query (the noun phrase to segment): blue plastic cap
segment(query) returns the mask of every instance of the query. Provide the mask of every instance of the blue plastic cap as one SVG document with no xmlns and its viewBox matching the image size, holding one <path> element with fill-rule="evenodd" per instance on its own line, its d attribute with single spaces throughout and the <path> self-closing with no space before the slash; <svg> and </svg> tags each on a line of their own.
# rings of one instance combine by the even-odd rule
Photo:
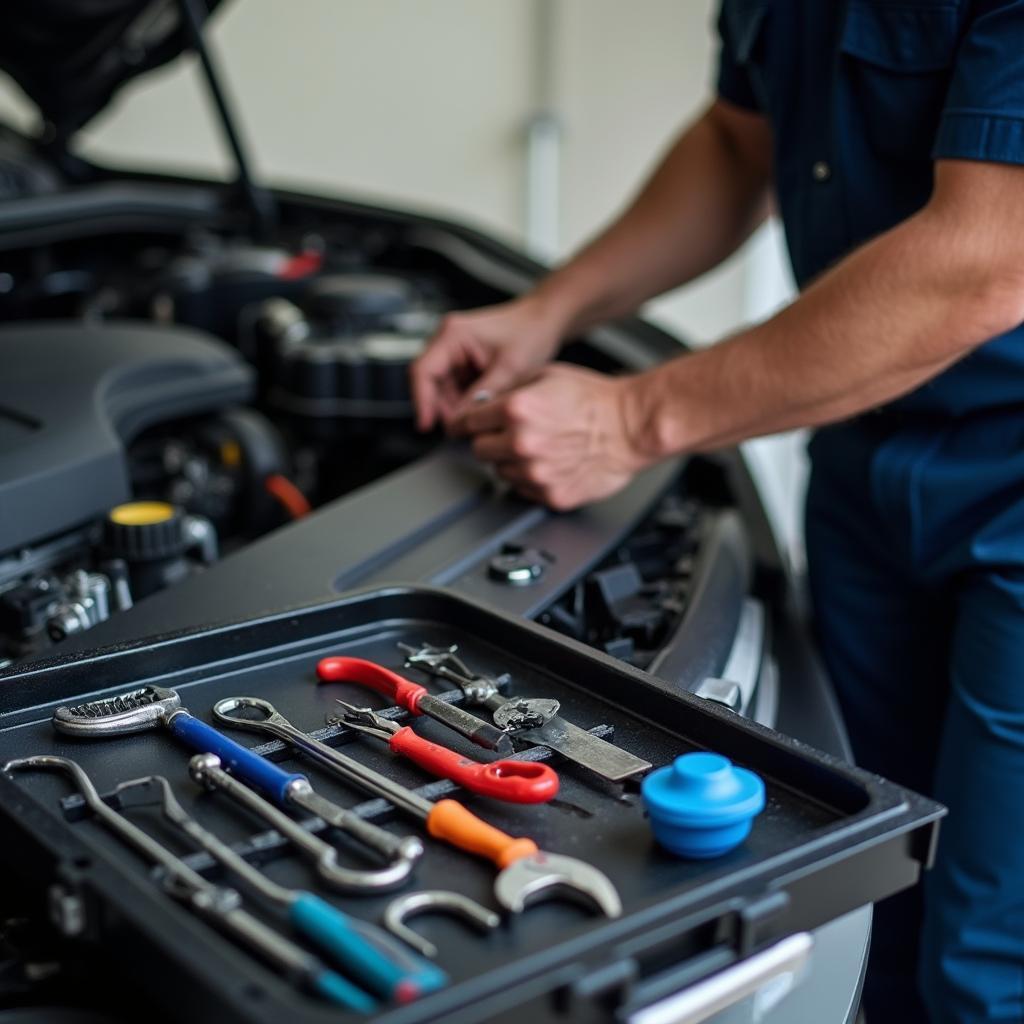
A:
<svg viewBox="0 0 1024 1024">
<path fill-rule="evenodd" d="M 709 752 L 697 752 L 680 756 L 671 764 L 649 774 L 642 783 L 642 795 L 656 840 L 672 853 L 684 857 L 701 859 L 716 857 L 729 851 L 744 841 L 751 829 L 753 819 L 765 807 L 765 787 L 760 777 L 749 770 L 735 766 L 724 756 Z"/>
</svg>

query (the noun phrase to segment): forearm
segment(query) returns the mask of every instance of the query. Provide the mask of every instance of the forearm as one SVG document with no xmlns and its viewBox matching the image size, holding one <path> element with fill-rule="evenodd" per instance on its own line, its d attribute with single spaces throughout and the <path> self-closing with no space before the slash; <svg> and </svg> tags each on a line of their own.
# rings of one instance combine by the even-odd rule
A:
<svg viewBox="0 0 1024 1024">
<path fill-rule="evenodd" d="M 960 215 L 953 203 L 927 209 L 851 255 L 776 317 L 715 347 L 677 360 L 632 379 L 627 405 L 639 446 L 652 459 L 676 452 L 708 450 L 751 437 L 800 426 L 813 426 L 844 419 L 912 390 L 991 337 L 1010 329 L 1024 318 L 1024 294 L 1014 232 L 981 226 L 967 209 Z"/>
<path fill-rule="evenodd" d="M 629 208 L 613 224 L 568 263 L 547 277 L 530 296 L 556 320 L 566 337 L 597 323 L 630 313 L 650 297 L 695 278 L 717 265 L 743 242 L 766 214 L 770 171 L 770 135 L 757 117 L 715 104 L 677 140 Z M 736 122 L 748 136 L 752 128 L 756 145 L 737 137 Z"/>
</svg>

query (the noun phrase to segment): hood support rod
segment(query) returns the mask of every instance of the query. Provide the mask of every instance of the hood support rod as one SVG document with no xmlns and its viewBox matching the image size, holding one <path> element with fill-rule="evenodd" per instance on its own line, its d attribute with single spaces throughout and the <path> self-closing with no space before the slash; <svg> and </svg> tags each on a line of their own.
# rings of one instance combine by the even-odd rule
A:
<svg viewBox="0 0 1024 1024">
<path fill-rule="evenodd" d="M 210 95 L 216 108 L 222 130 L 232 152 L 237 170 L 237 184 L 250 214 L 252 231 L 255 240 L 267 240 L 276 219 L 275 205 L 270 192 L 256 184 L 251 173 L 249 161 L 210 52 L 203 36 L 203 24 L 208 14 L 204 4 L 200 9 L 200 0 L 178 0 L 191 45 L 198 57 Z"/>
</svg>

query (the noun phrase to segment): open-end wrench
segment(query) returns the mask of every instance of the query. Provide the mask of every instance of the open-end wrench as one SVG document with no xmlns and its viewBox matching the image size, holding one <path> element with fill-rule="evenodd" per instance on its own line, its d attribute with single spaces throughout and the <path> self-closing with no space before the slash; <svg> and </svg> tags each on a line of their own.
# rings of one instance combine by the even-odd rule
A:
<svg viewBox="0 0 1024 1024">
<path fill-rule="evenodd" d="M 496 723 L 517 740 L 530 745 L 547 747 L 608 781 L 619 782 L 647 772 L 652 764 L 568 721 L 560 715 L 558 701 L 541 698 L 505 698 L 499 691 L 495 680 L 472 672 L 458 654 L 456 644 L 446 648 L 427 645 L 415 646 L 399 642 L 398 647 L 406 654 L 406 665 L 454 683 L 462 689 L 468 701 L 488 710 Z"/>
<path fill-rule="evenodd" d="M 504 730 L 431 694 L 423 687 L 378 664 L 359 658 L 336 656 L 321 659 L 317 665 L 317 675 L 322 682 L 345 682 L 359 685 L 375 691 L 415 715 L 426 715 L 448 726 L 474 743 L 504 756 L 510 755 L 514 748 L 511 740 Z"/>
<path fill-rule="evenodd" d="M 601 871 L 579 859 L 541 851 L 532 839 L 511 836 L 483 821 L 452 798 L 433 802 L 299 730 L 266 701 L 256 697 L 237 697 L 218 703 L 213 712 L 222 724 L 269 734 L 309 756 L 317 764 L 357 788 L 389 801 L 398 811 L 425 823 L 429 835 L 467 852 L 489 859 L 500 869 L 495 882 L 495 897 L 510 912 L 521 912 L 534 897 L 543 892 L 557 890 L 586 901 L 611 918 L 621 915 L 621 901 L 613 884 Z M 233 711 L 244 709 L 261 713 L 262 719 L 241 718 L 227 712 L 227 706 Z"/>
</svg>

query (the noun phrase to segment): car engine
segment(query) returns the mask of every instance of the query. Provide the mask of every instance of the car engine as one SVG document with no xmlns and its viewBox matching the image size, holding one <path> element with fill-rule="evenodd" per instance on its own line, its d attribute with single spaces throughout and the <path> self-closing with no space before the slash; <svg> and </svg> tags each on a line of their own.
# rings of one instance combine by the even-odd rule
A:
<svg viewBox="0 0 1024 1024">
<path fill-rule="evenodd" d="M 222 555 L 419 456 L 436 441 L 414 432 L 407 370 L 451 301 L 435 276 L 414 269 L 366 267 L 365 252 L 310 234 L 278 247 L 201 231 L 173 244 L 82 246 L 66 243 L 7 256 L 0 305 L 0 526 L 0 665 L 37 653 L 93 626 L 151 594 L 202 570 Z"/>
</svg>

